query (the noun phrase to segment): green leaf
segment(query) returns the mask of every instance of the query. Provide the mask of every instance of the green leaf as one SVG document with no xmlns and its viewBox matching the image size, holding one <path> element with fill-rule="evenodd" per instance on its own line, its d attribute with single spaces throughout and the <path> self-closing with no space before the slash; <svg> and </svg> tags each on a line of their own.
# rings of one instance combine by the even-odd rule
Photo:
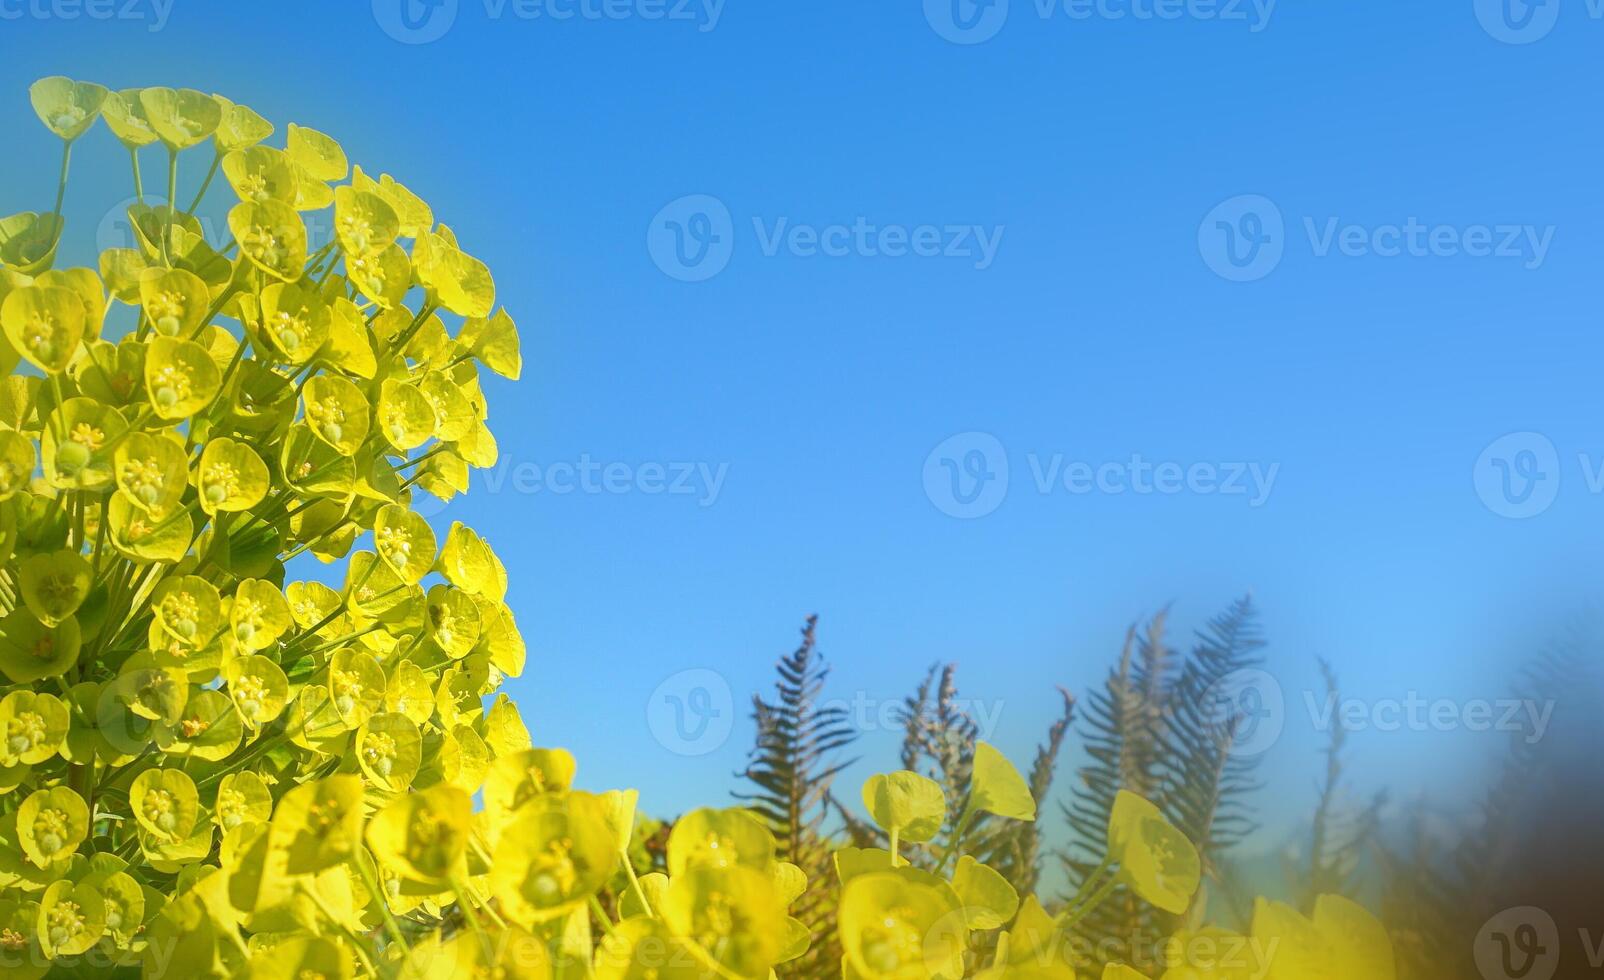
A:
<svg viewBox="0 0 1604 980">
<path fill-rule="evenodd" d="M 924 842 L 933 839 L 940 829 L 946 814 L 946 802 L 939 784 L 908 769 L 888 774 L 877 774 L 866 781 L 863 788 L 863 801 L 878 826 L 910 842 Z"/>
<path fill-rule="evenodd" d="M 1014 888 L 1001 873 L 965 854 L 959 860 L 951 883 L 963 903 L 965 920 L 970 929 L 983 930 L 999 928 L 1013 919 L 1019 908 L 1019 898 Z"/>
<path fill-rule="evenodd" d="M 1035 801 L 1025 780 L 1011 763 L 997 750 L 986 742 L 977 742 L 975 750 L 971 781 L 971 809 L 1022 821 L 1034 821 L 1036 814 Z"/>
</svg>

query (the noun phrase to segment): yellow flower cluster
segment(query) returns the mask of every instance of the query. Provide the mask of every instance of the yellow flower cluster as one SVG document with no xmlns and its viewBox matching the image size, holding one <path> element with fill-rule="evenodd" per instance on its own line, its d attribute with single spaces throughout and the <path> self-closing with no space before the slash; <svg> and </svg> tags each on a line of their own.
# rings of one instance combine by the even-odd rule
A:
<svg viewBox="0 0 1604 980">
<path fill-rule="evenodd" d="M 506 600 L 507 571 L 482 537 L 457 523 L 440 539 L 412 506 L 416 488 L 445 499 L 466 491 L 469 469 L 496 462 L 479 370 L 515 379 L 522 370 L 517 330 L 496 301 L 490 273 L 404 184 L 354 167 L 332 137 L 292 124 L 276 148 L 270 122 L 219 95 L 160 88 L 122 90 L 51 77 L 30 90 L 39 119 L 62 140 L 62 182 L 53 211 L 0 218 L 0 678 L 0 975 L 316 978 L 765 978 L 819 939 L 790 911 L 810 886 L 801 868 L 778 860 L 774 833 L 748 810 L 697 810 L 674 823 L 663 872 L 638 872 L 630 856 L 641 843 L 634 791 L 579 792 L 568 752 L 536 747 L 500 683 L 522 671 L 526 649 Z M 1065 937 L 1118 887 L 1178 917 L 1197 904 L 1199 855 L 1150 802 L 1122 793 L 1111 818 L 1105 864 L 1056 915 L 962 848 L 977 818 L 1035 820 L 1029 786 L 998 751 L 976 744 L 968 795 L 952 820 L 941 787 L 912 771 L 872 777 L 863 798 L 889 847 L 838 851 L 838 930 L 846 978 L 1073 978 Z M 1176 958 L 1168 980 L 1392 977 L 1386 934 L 1357 906 L 1331 897 L 1309 918 L 1263 903 L 1252 934 L 1271 953 L 1250 965 Z M 55 268 L 71 148 L 101 118 L 130 154 L 137 202 L 127 210 L 137 246 L 105 250 L 95 268 Z M 194 211 L 218 172 L 234 195 L 226 244 L 207 241 Z M 211 145 L 202 191 L 186 211 L 175 204 L 180 154 Z M 140 149 L 166 149 L 168 204 L 145 200 Z M 345 563 L 341 588 L 288 578 L 295 558 Z M 939 865 L 915 868 L 900 850 L 946 834 Z M 305 215 L 332 208 L 331 240 L 311 241 Z M 127 318 L 116 341 L 102 336 L 110 318 Z"/>
</svg>

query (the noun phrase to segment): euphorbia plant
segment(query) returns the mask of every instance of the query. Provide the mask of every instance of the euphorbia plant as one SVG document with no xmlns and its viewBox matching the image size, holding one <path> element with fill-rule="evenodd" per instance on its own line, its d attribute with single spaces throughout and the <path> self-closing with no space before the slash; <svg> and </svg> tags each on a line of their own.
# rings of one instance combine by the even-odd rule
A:
<svg viewBox="0 0 1604 980">
<path fill-rule="evenodd" d="M 483 537 L 455 522 L 441 535 L 413 506 L 417 489 L 446 500 L 467 490 L 469 470 L 496 462 L 480 369 L 516 379 L 522 365 L 513 320 L 496 306 L 491 274 L 404 184 L 354 168 L 332 137 L 291 124 L 280 148 L 266 119 L 220 96 L 162 88 L 121 90 L 52 77 L 31 89 L 36 112 L 62 143 L 60 186 L 52 210 L 0 218 L 0 677 L 0 973 L 9 978 L 104 976 L 293 978 L 404 977 L 755 978 L 802 954 L 815 937 L 787 909 L 808 887 L 801 869 L 778 860 L 773 831 L 746 809 L 697 810 L 674 824 L 663 873 L 639 873 L 635 792 L 574 790 L 575 760 L 564 750 L 536 748 L 500 683 L 522 671 L 526 651 L 507 601 L 507 573 Z M 1104 866 L 1057 915 L 962 849 L 977 816 L 1032 821 L 1036 805 L 1024 780 L 998 751 L 977 745 L 968 796 L 931 869 L 911 866 L 901 845 L 934 841 L 949 810 L 939 786 L 912 771 L 871 778 L 863 796 L 890 847 L 837 852 L 844 976 L 868 978 L 1073 977 L 1063 944 L 1075 922 L 1119 885 L 1171 912 L 1185 911 L 1199 885 L 1198 854 L 1150 803 L 1121 796 Z M 57 267 L 72 148 L 100 117 L 129 153 L 136 198 L 127 215 L 135 246 L 105 250 L 93 267 Z M 1358 907 L 1330 899 L 1308 920 L 1275 905 L 1260 910 L 1267 934 L 1289 936 L 1288 978 L 1337 964 L 1349 975 L 1377 976 L 1385 939 Z M 209 242 L 194 214 L 219 173 L 232 196 L 226 242 Z M 165 150 L 166 201 L 145 197 L 140 149 Z M 199 152 L 205 174 L 189 207 L 176 206 L 181 164 Z M 332 210 L 332 240 L 310 242 L 306 214 Z M 339 589 L 305 576 L 312 560 L 338 566 Z M 1240 976 L 1183 961 L 1179 978 Z"/>
</svg>

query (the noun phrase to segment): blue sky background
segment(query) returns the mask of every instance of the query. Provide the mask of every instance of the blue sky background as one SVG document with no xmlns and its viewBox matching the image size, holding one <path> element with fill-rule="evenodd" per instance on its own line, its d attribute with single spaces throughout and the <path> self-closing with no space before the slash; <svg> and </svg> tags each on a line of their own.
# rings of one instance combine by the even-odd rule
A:
<svg viewBox="0 0 1604 980">
<path fill-rule="evenodd" d="M 1319 746 L 1300 693 L 1318 684 L 1315 657 L 1331 659 L 1356 698 L 1503 697 L 1510 657 L 1536 647 L 1595 591 L 1604 509 L 1577 457 L 1602 462 L 1598 268 L 1604 253 L 1601 133 L 1594 110 L 1604 23 L 1570 0 L 1545 38 L 1520 46 L 1491 37 L 1470 0 L 1425 4 L 1280 4 L 1261 31 L 1242 21 L 1039 17 L 1034 0 L 1016 0 L 993 40 L 968 46 L 941 38 L 917 2 L 783 4 L 728 0 L 716 21 L 595 17 L 523 19 L 514 7 L 464 0 L 437 41 L 404 45 L 383 30 L 395 7 L 299 2 L 125 6 L 135 19 L 94 20 L 73 3 L 1 4 L 0 128 L 15 135 L 0 161 L 0 210 L 49 207 L 56 147 L 28 110 L 26 83 L 45 74 L 202 88 L 335 135 L 364 169 L 390 171 L 418 191 L 492 269 L 525 338 L 525 379 L 488 386 L 506 468 L 444 514 L 483 529 L 509 565 L 512 603 L 532 649 L 528 673 L 510 685 L 538 742 L 575 750 L 586 786 L 632 785 L 662 814 L 724 798 L 751 738 L 745 703 L 814 611 L 837 697 L 877 704 L 905 696 L 932 662 L 958 661 L 963 692 L 998 714 L 993 740 L 1023 764 L 1058 707 L 1055 683 L 1087 695 L 1111 663 L 1126 626 L 1170 603 L 1183 632 L 1251 589 L 1263 611 L 1271 666 L 1290 703 L 1285 733 L 1266 756 L 1268 843 L 1312 807 Z M 820 227 L 864 220 L 877 226 L 978 225 L 1003 232 L 989 269 L 963 258 L 766 255 L 753 221 Z M 1262 507 L 1238 494 L 1037 493 L 1029 460 L 1117 461 L 1278 465 Z M 1316 254 L 1303 219 L 1375 228 L 1413 219 L 1431 226 L 1524 225 L 1553 230 L 1545 258 Z M 1502 748 L 1490 734 L 1356 732 L 1351 744 L 1358 786 L 1452 799 L 1473 759 Z M 1241 194 L 1269 198 L 1285 218 L 1284 258 L 1262 281 L 1233 282 L 1213 273 L 1198 238 L 1205 214 Z M 588 459 L 601 463 L 728 466 L 719 494 L 519 492 L 518 468 Z M 646 245 L 656 214 L 686 195 L 712 195 L 730 212 L 728 268 L 698 284 L 667 276 Z M 985 517 L 952 518 L 927 494 L 926 457 L 958 433 L 988 433 L 1011 474 L 1007 496 Z M 648 719 L 691 668 L 715 671 L 733 693 L 734 730 L 713 752 L 687 757 L 655 737 Z M 128 194 L 125 156 L 102 128 L 76 151 L 64 258 L 92 265 L 101 214 Z M 1478 495 L 1478 456 L 1506 432 L 1538 432 L 1498 452 L 1537 451 L 1539 514 L 1501 517 Z M 872 730 L 849 780 L 895 764 L 896 731 Z"/>
</svg>

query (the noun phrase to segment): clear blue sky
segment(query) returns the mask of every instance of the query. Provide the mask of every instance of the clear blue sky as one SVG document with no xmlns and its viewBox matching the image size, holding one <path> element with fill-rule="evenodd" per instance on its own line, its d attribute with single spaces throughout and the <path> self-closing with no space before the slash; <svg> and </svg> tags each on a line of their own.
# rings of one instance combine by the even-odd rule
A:
<svg viewBox="0 0 1604 980">
<path fill-rule="evenodd" d="M 1532 647 L 1594 589 L 1604 535 L 1604 496 L 1591 492 L 1578 453 L 1604 461 L 1599 388 L 1604 139 L 1595 110 L 1604 28 L 1581 0 L 1565 0 L 1547 36 L 1521 46 L 1494 39 L 1471 0 L 1409 4 L 1278 3 L 1268 21 L 1040 16 L 1038 0 L 1015 0 L 993 39 L 953 44 L 942 2 L 842 2 L 685 4 L 688 18 L 647 19 L 652 0 L 587 0 L 588 15 L 573 1 L 461 0 L 437 41 L 403 45 L 394 4 L 116 2 L 137 19 L 92 20 L 73 2 L 1 3 L 0 128 L 29 134 L 0 157 L 4 212 L 49 206 L 55 146 L 31 118 L 24 87 L 41 74 L 204 88 L 337 136 L 364 169 L 391 171 L 423 195 L 491 267 L 525 338 L 525 380 L 490 385 L 494 425 L 509 469 L 447 513 L 485 530 L 507 563 L 531 665 L 511 687 L 539 743 L 573 748 L 587 786 L 636 785 L 659 813 L 723 799 L 751 736 L 743 704 L 814 611 L 838 696 L 881 703 L 907 694 L 929 663 L 958 660 L 965 694 L 1000 710 L 993 740 L 1023 763 L 1057 706 L 1056 683 L 1086 694 L 1108 667 L 1126 625 L 1170 602 L 1187 630 L 1246 590 L 1258 598 L 1292 716 L 1266 761 L 1284 817 L 1310 806 L 1319 741 L 1301 701 L 1319 655 L 1335 661 L 1351 694 L 1369 699 L 1501 697 L 1506 655 Z M 1259 507 L 1251 494 L 1036 491 L 1032 463 L 1128 461 L 1133 453 L 1154 464 L 1256 463 L 1276 479 Z M 724 677 L 742 714 L 725 744 L 704 756 L 679 756 L 653 737 L 647 703 L 665 678 L 695 667 Z M 1354 735 L 1355 774 L 1367 784 L 1451 791 L 1460 772 L 1449 750 L 1496 750 L 1494 735 Z M 103 129 L 78 152 L 64 257 L 89 264 L 100 213 L 126 194 L 125 158 Z M 1261 195 L 1281 212 L 1280 261 L 1262 280 L 1231 282 L 1218 222 L 1253 235 L 1238 195 Z M 888 256 L 827 231 L 860 223 L 891 235 L 978 225 L 996 248 L 986 257 Z M 1498 516 L 1477 496 L 1503 473 L 1482 451 L 1506 432 L 1542 433 L 1505 453 L 1517 481 L 1538 470 L 1553 504 L 1524 521 Z M 946 457 L 964 474 L 978 444 L 988 474 L 1004 453 L 1010 488 L 993 513 L 963 520 L 938 508 Z M 526 468 L 584 461 L 627 464 L 628 493 L 555 493 Z M 710 228 L 729 265 L 701 283 L 674 277 L 674 221 L 692 250 Z M 649 493 L 651 464 L 724 473 L 717 493 Z M 1467 256 L 1485 225 L 1498 253 L 1504 224 L 1532 231 L 1512 255 Z M 767 242 L 781 223 L 846 246 L 847 256 L 810 255 L 806 238 Z M 859 747 L 875 767 L 894 766 L 896 732 L 870 731 Z M 685 195 L 711 195 L 729 214 L 698 226 Z M 930 462 L 931 450 L 958 433 L 987 433 Z"/>
</svg>

